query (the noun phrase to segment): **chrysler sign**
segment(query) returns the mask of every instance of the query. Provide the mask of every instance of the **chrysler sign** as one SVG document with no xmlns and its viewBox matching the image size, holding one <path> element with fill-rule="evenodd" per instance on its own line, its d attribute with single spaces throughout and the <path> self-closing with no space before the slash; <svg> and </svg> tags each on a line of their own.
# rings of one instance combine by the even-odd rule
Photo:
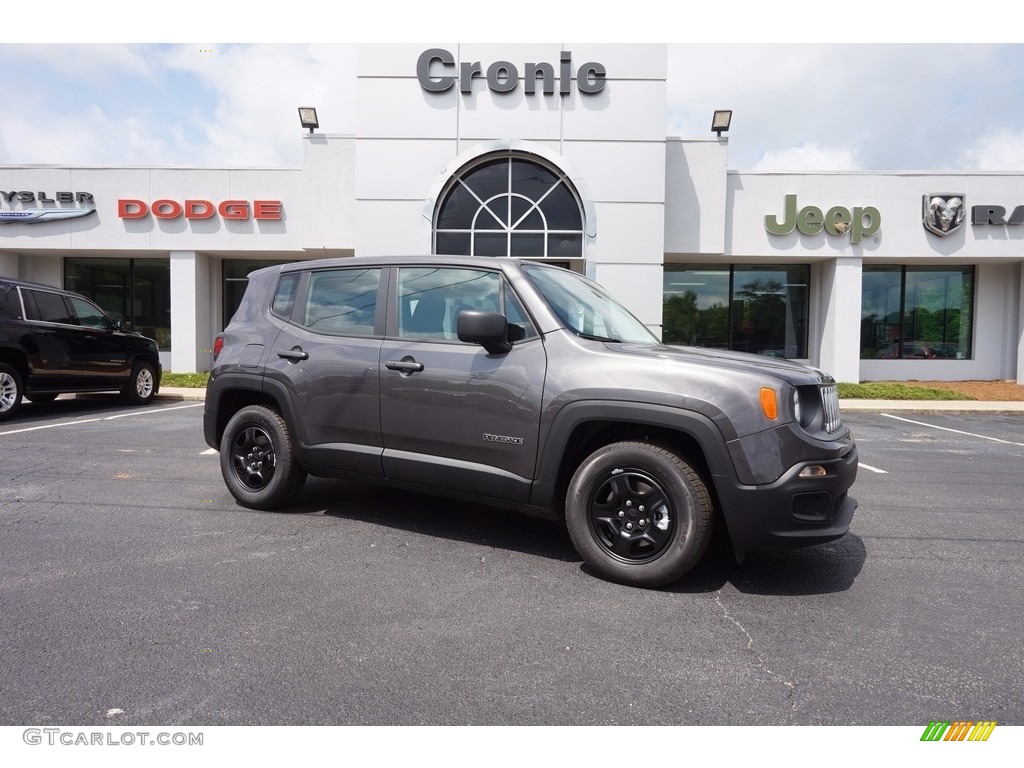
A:
<svg viewBox="0 0 1024 768">
<path fill-rule="evenodd" d="M 39 223 L 84 217 L 94 213 L 95 207 L 24 207 L 19 209 L 0 209 L 0 223 Z M 52 197 L 46 192 L 18 191 L 0 191 L 0 198 L 7 203 L 16 202 L 40 205 L 44 204 L 71 203 L 94 204 L 92 193 L 63 191 L 54 193 Z"/>
</svg>

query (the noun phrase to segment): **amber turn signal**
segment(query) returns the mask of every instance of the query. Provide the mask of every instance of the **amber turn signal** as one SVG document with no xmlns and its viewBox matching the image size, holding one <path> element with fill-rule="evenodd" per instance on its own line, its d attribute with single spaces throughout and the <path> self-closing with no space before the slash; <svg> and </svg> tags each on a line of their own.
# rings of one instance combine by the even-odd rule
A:
<svg viewBox="0 0 1024 768">
<path fill-rule="evenodd" d="M 767 418 L 771 420 L 777 419 L 778 413 L 778 409 L 776 395 L 774 389 L 767 387 L 760 388 L 760 403 L 763 411 Z"/>
</svg>

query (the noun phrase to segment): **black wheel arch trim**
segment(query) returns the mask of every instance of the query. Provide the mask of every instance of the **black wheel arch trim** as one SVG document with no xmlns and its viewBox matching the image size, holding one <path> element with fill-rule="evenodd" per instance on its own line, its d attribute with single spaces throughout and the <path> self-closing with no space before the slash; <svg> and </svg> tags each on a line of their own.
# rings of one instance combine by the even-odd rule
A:
<svg viewBox="0 0 1024 768">
<path fill-rule="evenodd" d="M 208 446 L 218 449 L 227 423 L 235 412 L 248 405 L 267 405 L 269 401 L 273 401 L 273 406 L 282 416 L 288 424 L 295 424 L 295 415 L 284 387 L 280 383 L 254 372 L 228 372 L 219 374 L 208 384 L 204 412 L 204 438 Z M 230 413 L 221 413 L 225 395 L 232 392 L 248 392 L 259 396 L 252 400 L 240 404 Z"/>
<path fill-rule="evenodd" d="M 735 470 L 723 436 L 713 421 L 703 414 L 670 406 L 624 401 L 593 400 L 570 403 L 557 412 L 547 432 L 547 437 L 538 457 L 537 476 L 531 496 L 531 503 L 540 506 L 556 506 L 556 496 L 565 454 L 572 434 L 579 428 L 589 423 L 613 423 L 675 432 L 696 442 L 710 471 L 705 481 L 718 487 L 723 477 L 734 480 Z"/>
</svg>

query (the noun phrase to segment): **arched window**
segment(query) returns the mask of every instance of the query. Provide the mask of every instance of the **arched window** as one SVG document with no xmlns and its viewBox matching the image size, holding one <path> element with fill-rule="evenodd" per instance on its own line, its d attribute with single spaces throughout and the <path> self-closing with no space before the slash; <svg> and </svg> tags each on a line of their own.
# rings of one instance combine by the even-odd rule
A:
<svg viewBox="0 0 1024 768">
<path fill-rule="evenodd" d="M 452 179 L 441 196 L 434 220 L 434 253 L 448 255 L 507 256 L 565 259 L 583 257 L 583 218 L 579 199 L 567 177 L 558 170 L 522 156 L 505 153 L 485 156 Z"/>
</svg>

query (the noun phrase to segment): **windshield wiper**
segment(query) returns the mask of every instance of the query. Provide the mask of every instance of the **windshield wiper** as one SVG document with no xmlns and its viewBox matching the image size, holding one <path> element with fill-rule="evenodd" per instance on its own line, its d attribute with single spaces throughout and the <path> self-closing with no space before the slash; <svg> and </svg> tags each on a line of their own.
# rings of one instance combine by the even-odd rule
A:
<svg viewBox="0 0 1024 768">
<path fill-rule="evenodd" d="M 609 337 L 585 333 L 580 331 L 575 331 L 576 335 L 591 340 L 606 342 L 621 343 L 620 339 Z"/>
</svg>

